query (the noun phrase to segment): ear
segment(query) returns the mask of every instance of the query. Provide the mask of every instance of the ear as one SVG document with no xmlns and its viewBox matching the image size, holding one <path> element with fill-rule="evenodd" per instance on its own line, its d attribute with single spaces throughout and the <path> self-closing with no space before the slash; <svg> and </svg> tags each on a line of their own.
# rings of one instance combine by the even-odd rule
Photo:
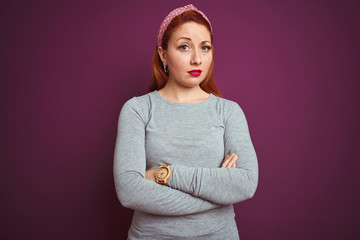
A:
<svg viewBox="0 0 360 240">
<path fill-rule="evenodd" d="M 158 53 L 162 62 L 166 65 L 167 65 L 166 54 L 166 52 L 160 45 L 157 50 L 158 50 Z"/>
</svg>

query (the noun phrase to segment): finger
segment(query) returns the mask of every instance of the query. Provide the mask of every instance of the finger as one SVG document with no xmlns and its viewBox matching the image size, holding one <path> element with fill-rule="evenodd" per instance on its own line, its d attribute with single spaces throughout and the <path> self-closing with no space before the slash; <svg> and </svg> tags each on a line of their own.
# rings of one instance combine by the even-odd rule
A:
<svg viewBox="0 0 360 240">
<path fill-rule="evenodd" d="M 231 168 L 236 168 L 236 162 L 237 161 L 233 162 Z"/>
<path fill-rule="evenodd" d="M 233 154 L 230 155 L 228 154 L 223 161 L 221 166 L 222 168 L 226 167 L 228 163 L 231 159 L 233 155 Z"/>
<path fill-rule="evenodd" d="M 223 161 L 221 165 L 221 167 L 222 169 L 225 165 L 225 163 L 228 159 L 230 157 L 229 154 L 227 154 Z"/>
<path fill-rule="evenodd" d="M 229 167 L 229 164 L 235 155 L 235 153 L 234 153 L 232 154 L 228 157 L 228 158 L 223 161 L 222 167 Z"/>
<path fill-rule="evenodd" d="M 234 167 L 234 165 L 238 158 L 239 157 L 235 154 L 229 162 L 228 161 L 227 167 L 232 168 Z"/>
<path fill-rule="evenodd" d="M 237 161 L 238 157 L 235 153 L 234 154 L 231 160 L 229 161 L 228 166 L 229 167 L 231 167 L 233 163 L 235 163 Z"/>
</svg>

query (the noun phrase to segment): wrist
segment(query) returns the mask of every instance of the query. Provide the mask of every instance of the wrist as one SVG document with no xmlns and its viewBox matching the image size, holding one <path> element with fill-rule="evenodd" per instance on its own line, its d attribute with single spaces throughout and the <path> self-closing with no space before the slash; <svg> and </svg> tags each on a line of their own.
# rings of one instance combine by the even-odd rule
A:
<svg viewBox="0 0 360 240">
<path fill-rule="evenodd" d="M 146 179 L 151 181 L 156 182 L 155 175 L 154 177 L 155 171 L 158 169 L 150 169 L 145 172 L 145 177 Z"/>
<path fill-rule="evenodd" d="M 171 170 L 170 165 L 162 165 L 157 169 L 156 170 L 154 174 L 155 180 L 158 184 L 167 185 L 168 185 L 168 181 L 171 176 Z"/>
</svg>

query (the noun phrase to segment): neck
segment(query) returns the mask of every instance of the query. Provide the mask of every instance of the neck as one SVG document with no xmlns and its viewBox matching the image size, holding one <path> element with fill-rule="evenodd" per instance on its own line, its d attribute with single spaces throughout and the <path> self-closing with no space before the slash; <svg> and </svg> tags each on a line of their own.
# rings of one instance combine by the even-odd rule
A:
<svg viewBox="0 0 360 240">
<path fill-rule="evenodd" d="M 192 103 L 201 102 L 205 100 L 209 97 L 209 94 L 200 88 L 200 86 L 198 85 L 194 87 L 189 87 L 179 86 L 175 84 L 172 83 L 172 81 L 168 81 L 164 87 L 158 91 L 164 98 L 168 100 L 173 102 L 186 103 Z"/>
</svg>

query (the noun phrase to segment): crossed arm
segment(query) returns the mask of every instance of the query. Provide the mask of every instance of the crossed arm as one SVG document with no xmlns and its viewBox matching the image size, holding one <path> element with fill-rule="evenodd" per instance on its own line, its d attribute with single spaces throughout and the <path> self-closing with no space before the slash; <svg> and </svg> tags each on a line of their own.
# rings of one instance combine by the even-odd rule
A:
<svg viewBox="0 0 360 240">
<path fill-rule="evenodd" d="M 236 161 L 238 158 L 238 156 L 234 153 L 230 154 L 232 155 L 228 154 L 226 156 L 222 163 L 221 168 L 235 168 L 236 166 Z M 155 175 L 155 173 L 157 169 L 150 169 L 146 171 L 146 175 L 145 177 L 146 179 L 151 181 L 156 182 Z"/>
<path fill-rule="evenodd" d="M 153 180 L 153 170 L 146 171 L 145 138 L 145 125 L 142 115 L 142 109 L 136 99 L 132 99 L 125 103 L 120 113 L 114 161 L 114 176 L 116 189 L 119 199 L 123 206 L 158 215 L 186 215 L 201 212 L 242 201 L 252 197 L 257 187 L 257 159 L 248 133 L 246 121 L 240 108 L 235 107 L 234 113 L 229 116 L 225 130 L 225 152 L 227 154 L 220 168 L 210 168 L 188 167 L 176 164 L 171 166 L 172 175 L 168 182 L 169 186 L 164 186 L 148 180 Z"/>
</svg>

